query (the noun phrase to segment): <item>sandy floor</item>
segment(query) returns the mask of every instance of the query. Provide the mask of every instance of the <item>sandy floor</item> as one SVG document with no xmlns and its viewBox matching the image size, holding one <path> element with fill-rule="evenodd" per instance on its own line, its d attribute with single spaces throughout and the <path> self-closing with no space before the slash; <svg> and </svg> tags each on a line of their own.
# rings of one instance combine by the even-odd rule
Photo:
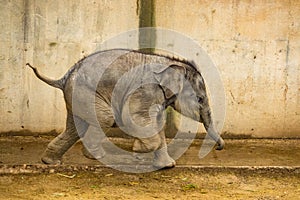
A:
<svg viewBox="0 0 300 200">
<path fill-rule="evenodd" d="M 130 174 L 104 168 L 96 173 L 78 172 L 80 173 L 64 173 L 15 175 L 9 174 L 0 176 L 0 199 L 103 199 L 204 199 L 209 199 L 213 200 L 218 199 L 252 199 L 267 200 L 280 199 L 295 200 L 299 199 L 300 193 L 300 173 L 278 173 L 266 172 L 262 173 L 239 171 L 230 171 L 224 170 L 216 172 L 213 170 L 177 168 L 142 174 Z"/>
<path fill-rule="evenodd" d="M 82 145 L 78 143 L 65 155 L 61 166 L 48 166 L 40 163 L 40 156 L 51 138 L 29 137 L 0 137 L 0 199 L 223 199 L 249 199 L 266 200 L 281 199 L 298 200 L 300 195 L 300 140 L 227 140 L 227 145 L 224 151 L 212 151 L 203 159 L 199 159 L 198 154 L 201 144 L 200 140 L 195 140 L 184 155 L 177 160 L 178 166 L 171 169 L 155 171 L 148 173 L 127 173 L 115 170 L 104 166 L 98 161 L 86 159 L 81 152 Z M 115 140 L 116 144 L 125 149 L 130 149 L 131 141 Z"/>
</svg>

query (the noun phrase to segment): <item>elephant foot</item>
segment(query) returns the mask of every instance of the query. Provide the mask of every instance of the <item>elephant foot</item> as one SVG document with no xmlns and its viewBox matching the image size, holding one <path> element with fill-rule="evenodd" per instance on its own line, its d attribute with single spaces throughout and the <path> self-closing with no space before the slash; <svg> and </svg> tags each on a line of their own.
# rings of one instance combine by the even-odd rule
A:
<svg viewBox="0 0 300 200">
<path fill-rule="evenodd" d="M 47 149 L 43 154 L 41 160 L 44 164 L 55 165 L 60 165 L 61 163 L 61 161 L 62 157 L 51 151 L 50 151 Z"/>
<path fill-rule="evenodd" d="M 165 147 L 162 148 L 154 152 L 154 156 L 153 165 L 155 168 L 163 169 L 164 168 L 170 168 L 175 167 L 176 163 L 174 159 L 170 157 L 168 153 L 167 152 L 167 148 Z"/>
<path fill-rule="evenodd" d="M 82 153 L 85 157 L 89 159 L 96 160 L 94 156 L 84 147 L 83 147 L 81 151 L 82 151 Z"/>
<path fill-rule="evenodd" d="M 89 159 L 96 160 L 103 158 L 106 154 L 105 150 L 101 147 L 99 147 L 96 149 L 91 149 L 89 150 L 85 147 L 83 147 L 82 150 L 83 155 L 87 158 Z"/>
</svg>

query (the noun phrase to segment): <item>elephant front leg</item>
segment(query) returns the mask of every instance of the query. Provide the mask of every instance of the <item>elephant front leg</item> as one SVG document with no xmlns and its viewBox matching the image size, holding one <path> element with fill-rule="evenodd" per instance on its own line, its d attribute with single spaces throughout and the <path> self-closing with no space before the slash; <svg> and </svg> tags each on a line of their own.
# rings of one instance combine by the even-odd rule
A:
<svg viewBox="0 0 300 200">
<path fill-rule="evenodd" d="M 160 169 L 165 168 L 169 168 L 174 167 L 176 163 L 174 159 L 170 157 L 167 151 L 167 146 L 164 131 L 164 129 L 157 134 L 151 137 L 147 138 L 141 138 L 135 139 L 133 146 L 133 151 L 143 153 L 154 152 L 153 166 Z"/>
<path fill-rule="evenodd" d="M 160 169 L 165 168 L 170 168 L 175 167 L 176 163 L 176 161 L 172 158 L 169 155 L 167 151 L 167 147 L 164 147 L 159 149 L 154 152 L 154 157 L 153 166 Z"/>
<path fill-rule="evenodd" d="M 154 152 L 154 159 L 153 163 L 154 167 L 161 169 L 164 168 L 170 168 L 175 167 L 176 163 L 176 161 L 171 157 L 170 156 L 167 151 L 167 146 L 166 142 L 165 133 L 163 129 L 159 134 L 158 134 L 161 140 L 161 144 L 159 148 Z"/>
</svg>

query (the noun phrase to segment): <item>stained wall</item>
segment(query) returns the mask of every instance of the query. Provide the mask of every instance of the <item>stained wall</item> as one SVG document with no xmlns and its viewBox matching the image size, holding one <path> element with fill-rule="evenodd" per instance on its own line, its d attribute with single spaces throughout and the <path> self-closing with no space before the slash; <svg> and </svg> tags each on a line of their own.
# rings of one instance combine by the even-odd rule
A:
<svg viewBox="0 0 300 200">
<path fill-rule="evenodd" d="M 63 130 L 66 112 L 61 91 L 50 87 L 36 79 L 25 65 L 28 61 L 38 68 L 41 72 L 52 78 L 58 78 L 79 59 L 95 51 L 101 43 L 116 35 L 148 24 L 154 26 L 177 31 L 193 39 L 210 57 L 219 71 L 223 83 L 226 96 L 226 116 L 224 126 L 222 130 L 223 134 L 259 137 L 300 137 L 300 2 L 295 0 L 274 0 L 270 1 L 250 0 L 215 1 L 171 0 L 151 1 L 149 5 L 141 0 L 125 0 L 115 1 L 95 0 L 79 1 L 67 0 L 63 1 L 1 0 L 0 6 L 0 132 L 7 132 L 16 133 L 22 131 L 38 134 L 51 132 L 59 132 Z M 123 45 L 131 46 L 132 41 L 128 40 Z M 141 5 L 152 6 L 148 8 L 141 9 Z"/>
</svg>

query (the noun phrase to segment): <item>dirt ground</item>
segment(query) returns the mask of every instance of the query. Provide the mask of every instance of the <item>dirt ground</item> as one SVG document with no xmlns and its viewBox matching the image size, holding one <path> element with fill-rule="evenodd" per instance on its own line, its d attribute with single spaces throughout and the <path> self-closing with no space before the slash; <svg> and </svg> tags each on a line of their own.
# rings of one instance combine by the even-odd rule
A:
<svg viewBox="0 0 300 200">
<path fill-rule="evenodd" d="M 0 137 L 0 199 L 133 199 L 235 199 L 249 199 L 264 200 L 283 199 L 296 200 L 300 199 L 300 140 L 276 140 L 262 139 L 226 140 L 226 148 L 222 151 L 212 151 L 205 158 L 201 159 L 197 156 L 201 145 L 201 140 L 195 140 L 183 156 L 178 159 L 176 168 L 143 173 L 128 173 L 119 171 L 106 167 L 98 161 L 86 159 L 81 152 L 82 144 L 78 143 L 63 156 L 63 165 L 57 166 L 45 165 L 40 162 L 41 155 L 47 144 L 53 138 L 43 137 Z M 114 140 L 115 143 L 125 149 L 130 149 L 130 141 Z M 108 152 L 113 156 L 113 152 Z"/>
<path fill-rule="evenodd" d="M 133 174 L 125 173 L 106 168 L 96 172 L 61 173 L 43 174 L 20 174 L 16 175 L 8 174 L 0 176 L 0 199 L 86 199 L 139 199 L 143 200 L 150 199 L 206 199 L 210 200 L 221 199 L 246 199 L 269 200 L 278 199 L 297 200 L 300 196 L 300 177 L 299 172 L 279 173 L 266 172 L 260 173 L 253 171 L 248 172 L 235 170 L 218 171 L 201 169 L 196 169 L 176 168 L 141 174 Z"/>
</svg>

